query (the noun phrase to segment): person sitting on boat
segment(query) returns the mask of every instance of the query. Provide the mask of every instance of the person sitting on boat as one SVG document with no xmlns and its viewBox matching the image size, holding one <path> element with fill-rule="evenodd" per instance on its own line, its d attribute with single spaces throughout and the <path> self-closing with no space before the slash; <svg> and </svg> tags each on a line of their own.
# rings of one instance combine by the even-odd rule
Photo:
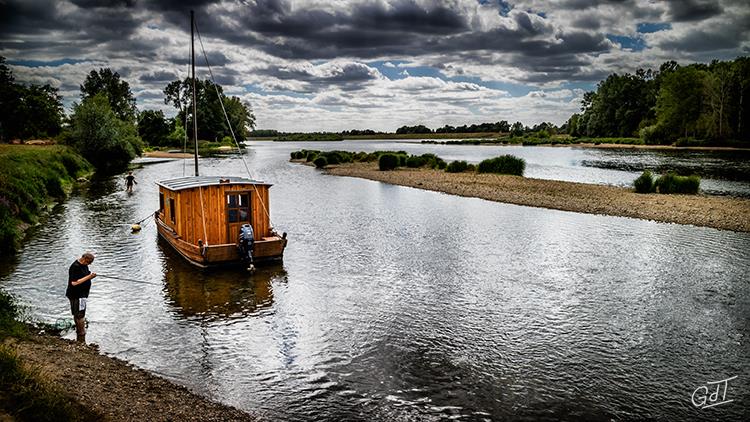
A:
<svg viewBox="0 0 750 422">
<path fill-rule="evenodd" d="M 248 265 L 248 270 L 254 270 L 253 260 L 254 240 L 254 232 L 252 226 L 249 224 L 243 224 L 240 229 L 239 240 L 238 244 L 240 252 L 241 257 Z"/>
</svg>

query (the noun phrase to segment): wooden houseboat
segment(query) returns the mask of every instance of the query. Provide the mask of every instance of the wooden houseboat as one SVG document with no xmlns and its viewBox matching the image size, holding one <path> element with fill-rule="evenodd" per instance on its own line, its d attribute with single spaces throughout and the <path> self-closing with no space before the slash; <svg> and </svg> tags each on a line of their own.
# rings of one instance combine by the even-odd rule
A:
<svg viewBox="0 0 750 422">
<path fill-rule="evenodd" d="M 280 236 L 273 230 L 270 220 L 269 195 L 270 184 L 242 177 L 199 176 L 197 119 L 193 118 L 192 128 L 194 144 L 195 176 L 170 179 L 157 182 L 159 189 L 159 210 L 154 213 L 159 235 L 191 263 L 201 267 L 205 267 L 246 262 L 248 257 L 242 257 L 240 250 L 240 232 L 243 225 L 251 225 L 243 231 L 243 240 L 246 233 L 251 233 L 253 248 L 247 248 L 242 252 L 252 251 L 248 269 L 253 269 L 253 262 L 282 259 L 287 240 L 286 233 Z M 195 83 L 194 12 L 190 11 L 191 24 L 192 116 L 197 116 L 197 107 Z M 226 124 L 232 129 L 228 118 Z"/>
<path fill-rule="evenodd" d="M 178 252 L 191 263 L 203 267 L 238 263 L 242 262 L 238 246 L 239 231 L 243 224 L 250 224 L 255 235 L 253 261 L 281 260 L 287 242 L 286 234 L 278 235 L 271 226 L 268 212 L 270 184 L 240 177 L 192 176 L 159 181 L 159 208 L 155 216 L 159 235 L 163 238 Z"/>
</svg>

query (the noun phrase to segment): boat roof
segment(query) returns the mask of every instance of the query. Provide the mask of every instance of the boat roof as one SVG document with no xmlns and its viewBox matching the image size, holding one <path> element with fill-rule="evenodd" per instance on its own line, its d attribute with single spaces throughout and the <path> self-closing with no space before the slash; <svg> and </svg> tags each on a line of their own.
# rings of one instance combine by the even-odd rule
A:
<svg viewBox="0 0 750 422">
<path fill-rule="evenodd" d="M 160 186 L 170 190 L 175 191 L 200 187 L 223 185 L 248 185 L 246 184 L 256 185 L 271 186 L 271 184 L 255 180 L 242 177 L 235 177 L 231 176 L 227 177 L 217 176 L 191 176 L 185 177 L 164 180 L 155 183 Z"/>
</svg>

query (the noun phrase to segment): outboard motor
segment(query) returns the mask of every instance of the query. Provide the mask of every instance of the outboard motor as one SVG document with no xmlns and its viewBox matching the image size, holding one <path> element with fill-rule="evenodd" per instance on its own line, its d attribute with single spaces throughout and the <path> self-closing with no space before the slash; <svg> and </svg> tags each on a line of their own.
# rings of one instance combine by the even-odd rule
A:
<svg viewBox="0 0 750 422">
<path fill-rule="evenodd" d="M 254 237 L 253 227 L 249 224 L 243 224 L 240 229 L 238 245 L 241 258 L 248 266 L 248 270 L 252 271 L 255 269 L 253 263 Z"/>
</svg>

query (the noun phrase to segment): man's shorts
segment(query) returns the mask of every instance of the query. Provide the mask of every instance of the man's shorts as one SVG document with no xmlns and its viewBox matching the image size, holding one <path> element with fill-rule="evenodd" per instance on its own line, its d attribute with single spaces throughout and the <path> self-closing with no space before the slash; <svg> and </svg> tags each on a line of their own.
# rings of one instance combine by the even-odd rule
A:
<svg viewBox="0 0 750 422">
<path fill-rule="evenodd" d="M 80 309 L 80 302 L 79 298 L 69 298 L 71 312 L 75 319 L 76 318 L 84 318 L 85 316 L 85 305 L 83 310 Z"/>
</svg>

